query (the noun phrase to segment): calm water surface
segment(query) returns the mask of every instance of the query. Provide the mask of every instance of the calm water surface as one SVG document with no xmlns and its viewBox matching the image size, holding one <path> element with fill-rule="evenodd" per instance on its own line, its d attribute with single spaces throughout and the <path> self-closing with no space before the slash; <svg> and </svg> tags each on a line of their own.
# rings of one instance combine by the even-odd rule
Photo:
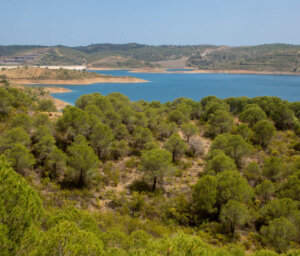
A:
<svg viewBox="0 0 300 256">
<path fill-rule="evenodd" d="M 70 93 L 56 94 L 51 94 L 61 100 L 74 104 L 79 97 L 84 94 L 88 94 L 96 92 L 106 95 L 112 92 L 119 92 L 128 96 L 132 101 L 143 100 L 150 101 L 157 100 L 163 102 L 171 101 L 177 98 L 182 97 L 190 98 L 194 100 L 199 100 L 204 97 L 210 95 L 214 95 L 220 98 L 243 96 L 253 97 L 258 96 L 277 96 L 292 102 L 300 100 L 300 76 L 280 75 L 257 75 L 235 74 L 184 74 L 180 73 L 170 74 L 136 73 L 130 73 L 126 70 L 110 70 L 106 71 L 91 71 L 95 72 L 117 76 L 132 76 L 144 79 L 150 81 L 149 83 L 125 84 L 110 83 L 106 84 L 105 83 L 88 85 L 70 85 L 58 86 L 74 90 Z"/>
</svg>

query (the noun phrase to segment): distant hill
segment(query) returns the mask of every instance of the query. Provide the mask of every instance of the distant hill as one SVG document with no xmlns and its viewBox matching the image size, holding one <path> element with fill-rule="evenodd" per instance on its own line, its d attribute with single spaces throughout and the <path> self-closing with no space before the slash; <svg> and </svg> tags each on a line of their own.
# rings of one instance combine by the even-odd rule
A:
<svg viewBox="0 0 300 256">
<path fill-rule="evenodd" d="M 210 69 L 217 70 L 221 69 L 232 70 L 280 71 L 289 72 L 300 72 L 300 45 L 278 44 L 272 44 L 255 46 L 239 47 L 216 46 L 210 45 L 180 46 L 169 45 L 155 46 L 144 45 L 142 44 L 131 43 L 129 44 L 97 44 L 86 46 L 73 47 L 61 46 L 22 46 L 18 45 L 10 46 L 0 46 L 0 65 L 86 65 L 90 67 L 133 68 L 138 68 L 147 67 L 152 68 L 156 67 L 171 68 L 175 67 L 180 68 L 189 67 L 193 67 L 201 69 Z"/>
</svg>

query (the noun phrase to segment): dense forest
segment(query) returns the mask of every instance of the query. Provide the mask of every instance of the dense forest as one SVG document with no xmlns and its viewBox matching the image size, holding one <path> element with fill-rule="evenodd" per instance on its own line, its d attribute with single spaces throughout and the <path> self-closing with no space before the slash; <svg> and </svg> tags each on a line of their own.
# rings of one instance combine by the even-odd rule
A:
<svg viewBox="0 0 300 256">
<path fill-rule="evenodd" d="M 261 71 L 300 72 L 300 45 L 278 44 L 271 44 L 254 46 L 234 47 L 208 45 L 180 46 L 170 45 L 154 46 L 132 43 L 130 44 L 97 44 L 77 47 L 57 46 L 0 46 L 0 65 L 87 65 L 88 67 L 135 68 L 143 68 L 168 67 L 177 63 L 181 68 L 188 67 L 193 67 L 201 69 L 218 70 L 248 70 Z"/>
<path fill-rule="evenodd" d="M 75 256 L 120 255 L 160 255 L 253 256 L 300 255 L 300 138 L 300 102 L 291 103 L 276 97 L 235 98 L 221 99 L 212 96 L 206 97 L 198 102 L 183 97 L 167 103 L 139 101 L 133 102 L 123 95 L 115 92 L 105 96 L 98 93 L 81 96 L 74 106 L 66 106 L 62 112 L 56 112 L 55 107 L 50 100 L 38 100 L 32 88 L 17 89 L 5 84 L 0 90 L 0 256 L 25 255 L 33 256 L 70 255 Z"/>
</svg>

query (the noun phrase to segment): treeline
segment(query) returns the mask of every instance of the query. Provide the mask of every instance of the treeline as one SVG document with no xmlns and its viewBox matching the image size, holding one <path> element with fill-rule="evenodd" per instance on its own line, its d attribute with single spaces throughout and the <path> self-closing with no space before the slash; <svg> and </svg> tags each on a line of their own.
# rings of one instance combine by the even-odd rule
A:
<svg viewBox="0 0 300 256">
<path fill-rule="evenodd" d="M 39 102 L 28 92 L 9 88 L 0 88 L 0 151 L 1 157 L 0 188 L 0 236 L 3 243 L 0 248 L 4 255 L 96 255 L 202 255 L 245 255 L 245 250 L 257 251 L 254 255 L 278 255 L 261 249 L 267 248 L 282 252 L 299 248 L 300 228 L 299 196 L 300 192 L 300 122 L 300 102 L 291 103 L 275 97 L 237 98 L 219 99 L 213 96 L 206 97 L 198 102 L 183 98 L 162 104 L 156 101 L 150 103 L 143 101 L 132 102 L 125 96 L 115 92 L 105 96 L 98 93 L 81 96 L 74 106 L 66 107 L 59 118 L 53 120 L 51 103 Z M 203 241 L 227 247 L 219 249 L 209 246 Z M 136 177 L 128 184 L 122 179 Z M 299 255 L 296 251 L 286 255 Z M 122 188 L 119 192 L 109 189 Z"/>
</svg>

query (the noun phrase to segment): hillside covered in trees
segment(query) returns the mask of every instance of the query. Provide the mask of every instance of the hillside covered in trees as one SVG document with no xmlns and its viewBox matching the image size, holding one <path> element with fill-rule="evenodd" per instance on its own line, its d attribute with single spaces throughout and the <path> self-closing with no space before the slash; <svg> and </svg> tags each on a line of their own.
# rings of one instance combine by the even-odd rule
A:
<svg viewBox="0 0 300 256">
<path fill-rule="evenodd" d="M 77 47 L 57 46 L 0 46 L 0 65 L 86 65 L 91 68 L 107 67 L 114 68 L 141 68 L 146 67 L 151 68 L 160 67 L 167 68 L 176 67 L 180 68 L 189 67 L 212 70 L 241 70 L 283 72 L 300 72 L 300 45 L 279 44 L 275 44 L 252 46 L 234 47 L 209 45 L 179 46 L 166 45 L 158 46 L 151 46 L 140 44 L 132 43 L 130 44 L 97 44 Z"/>
<path fill-rule="evenodd" d="M 105 96 L 98 93 L 81 96 L 74 106 L 66 106 L 61 113 L 53 114 L 55 109 L 49 100 L 46 104 L 33 97 L 29 88 L 21 90 L 7 86 L 0 88 L 0 250 L 2 256 L 22 255 L 31 256 L 71 255 L 75 256 L 122 255 L 163 255 L 252 256 L 300 255 L 300 249 L 300 138 L 300 102 L 290 103 L 275 97 L 237 98 L 219 99 L 213 96 L 207 97 L 198 102 L 184 98 L 165 103 L 140 101 L 132 102 L 124 95 L 115 92 Z"/>
</svg>

